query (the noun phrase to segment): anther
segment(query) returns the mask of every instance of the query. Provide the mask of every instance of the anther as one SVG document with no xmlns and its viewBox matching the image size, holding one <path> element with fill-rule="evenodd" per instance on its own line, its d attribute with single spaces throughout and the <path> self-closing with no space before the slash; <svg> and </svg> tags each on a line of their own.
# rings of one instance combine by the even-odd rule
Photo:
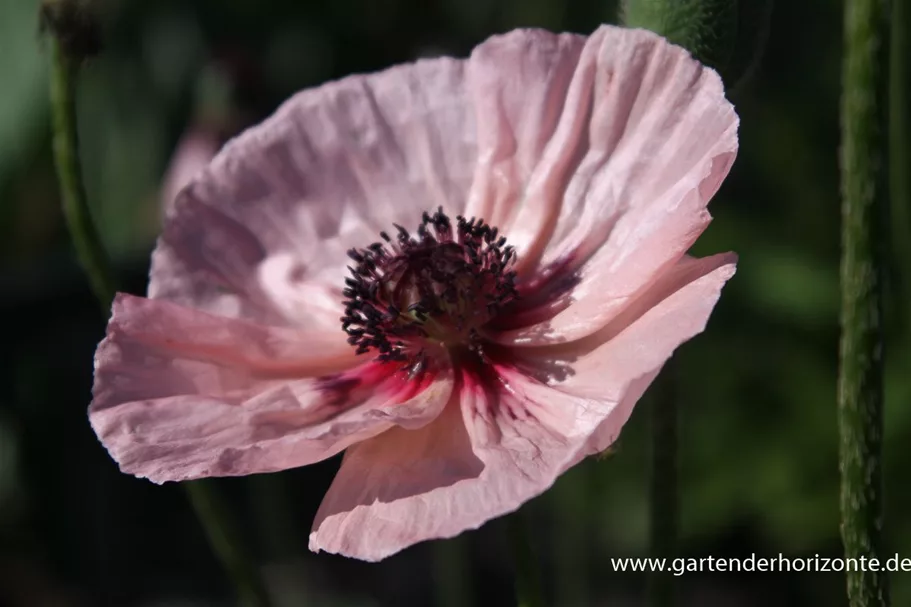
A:
<svg viewBox="0 0 911 607">
<path fill-rule="evenodd" d="M 507 270 L 515 255 L 513 247 L 504 247 L 506 239 L 480 218 L 457 216 L 457 231 L 453 233 L 450 219 L 440 206 L 434 213 L 422 212 L 416 240 L 402 225 L 392 224 L 397 231 L 395 242 L 386 231 L 379 233 L 384 242 L 376 242 L 363 249 L 350 249 L 347 254 L 356 264 L 348 267 L 351 276 L 345 280 L 345 315 L 339 320 L 359 355 L 373 350 L 378 360 L 414 360 L 427 356 L 426 347 L 469 345 L 480 339 L 478 329 L 493 318 L 501 308 L 515 298 L 514 273 Z"/>
</svg>

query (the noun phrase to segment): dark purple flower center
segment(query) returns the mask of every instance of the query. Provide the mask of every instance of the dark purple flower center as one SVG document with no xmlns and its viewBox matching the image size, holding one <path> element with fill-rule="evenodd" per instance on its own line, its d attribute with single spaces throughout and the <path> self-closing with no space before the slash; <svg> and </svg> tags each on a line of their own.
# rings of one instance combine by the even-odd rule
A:
<svg viewBox="0 0 911 607">
<path fill-rule="evenodd" d="M 498 232 L 497 228 L 487 225 L 481 220 L 458 217 L 455 226 L 441 208 L 433 216 L 425 211 L 415 237 L 400 225 L 394 225 L 399 232 L 394 239 L 384 232 L 380 234 L 384 242 L 377 242 L 363 249 L 352 249 L 347 253 L 355 263 L 343 293 L 346 298 L 342 327 L 358 354 L 375 352 L 379 361 L 408 361 L 420 366 L 430 350 L 437 348 L 481 350 L 484 328 L 504 306 L 516 298 L 515 272 L 511 270 L 516 258 L 515 251 Z"/>
</svg>

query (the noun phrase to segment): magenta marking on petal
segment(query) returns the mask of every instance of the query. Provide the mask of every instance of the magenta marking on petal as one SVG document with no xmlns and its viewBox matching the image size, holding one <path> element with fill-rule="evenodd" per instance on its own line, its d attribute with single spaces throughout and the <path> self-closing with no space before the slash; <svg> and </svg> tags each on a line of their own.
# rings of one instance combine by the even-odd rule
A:
<svg viewBox="0 0 911 607">
<path fill-rule="evenodd" d="M 453 358 L 453 362 L 457 369 L 458 389 L 464 393 L 474 395 L 477 402 L 485 403 L 485 410 L 492 415 L 499 407 L 501 393 L 508 388 L 503 371 L 508 368 L 512 367 L 512 354 L 509 350 L 493 345 L 489 351 L 486 347 L 483 351 L 465 350 L 460 351 Z"/>
<path fill-rule="evenodd" d="M 524 391 L 520 389 L 519 384 L 530 380 L 524 379 L 518 383 L 510 378 L 527 378 L 528 374 L 518 367 L 510 352 L 504 350 L 497 353 L 497 360 L 474 355 L 462 357 L 459 361 L 459 388 L 463 394 L 472 397 L 467 400 L 472 403 L 469 412 L 472 419 L 481 418 L 491 429 L 498 428 L 497 433 L 502 432 L 502 422 L 540 422 L 533 409 L 533 402 Z"/>
<path fill-rule="evenodd" d="M 543 384 L 561 382 L 575 374 L 572 365 L 574 361 L 572 356 L 556 354 L 549 357 L 541 352 L 505 346 L 494 342 L 486 342 L 480 354 L 472 360 L 465 356 L 456 359 L 478 384 L 486 384 L 491 386 L 506 385 L 510 376 L 519 375 L 533 379 Z"/>
<path fill-rule="evenodd" d="M 436 378 L 437 363 L 428 363 L 417 373 L 413 373 L 412 369 L 397 361 L 373 361 L 351 370 L 318 378 L 316 386 L 325 396 L 327 404 L 333 408 L 343 409 L 363 400 L 369 395 L 383 395 L 394 404 L 404 402 L 414 397 L 430 386 Z"/>
<path fill-rule="evenodd" d="M 362 384 L 359 379 L 351 377 L 331 377 L 321 378 L 318 388 L 323 391 L 326 396 L 326 402 L 329 406 L 338 408 L 343 406 L 352 400 L 352 392 Z"/>
<path fill-rule="evenodd" d="M 374 389 L 380 385 L 387 377 L 392 375 L 394 371 L 388 363 L 370 362 L 355 369 L 321 377 L 317 379 L 316 387 L 326 395 L 326 402 L 334 406 L 340 407 L 353 400 L 353 395 L 356 390 Z"/>
<path fill-rule="evenodd" d="M 571 296 L 574 288 L 582 281 L 578 269 L 579 263 L 575 256 L 568 256 L 560 260 L 551 263 L 528 280 L 519 282 L 516 287 L 519 296 L 504 309 L 503 313 L 494 318 L 485 328 L 494 331 L 505 331 L 533 325 L 544 322 L 573 304 Z"/>
<path fill-rule="evenodd" d="M 401 369 L 388 379 L 391 392 L 395 395 L 392 401 L 396 403 L 400 403 L 405 402 L 413 398 L 428 388 L 433 384 L 436 379 L 437 373 L 426 369 L 426 368 L 416 375 L 408 371 Z"/>
</svg>

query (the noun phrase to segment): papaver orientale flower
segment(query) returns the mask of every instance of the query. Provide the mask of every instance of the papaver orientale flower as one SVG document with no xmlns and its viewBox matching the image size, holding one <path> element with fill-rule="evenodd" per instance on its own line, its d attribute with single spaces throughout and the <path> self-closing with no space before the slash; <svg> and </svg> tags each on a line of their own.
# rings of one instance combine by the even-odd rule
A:
<svg viewBox="0 0 911 607">
<path fill-rule="evenodd" d="M 703 329 L 724 284 L 736 267 L 733 253 L 698 259 L 685 253 L 711 220 L 706 207 L 735 159 L 738 120 L 716 73 L 698 63 L 684 50 L 647 31 L 602 27 L 589 37 L 523 29 L 487 40 L 465 60 L 438 58 L 345 79 L 296 94 L 266 121 L 229 142 L 180 194 L 153 255 L 148 298 L 120 294 L 97 355 L 91 425 L 123 471 L 155 482 L 270 472 L 311 464 L 345 451 L 340 470 L 321 505 L 310 537 L 310 548 L 375 561 L 425 539 L 450 537 L 511 511 L 548 488 L 562 472 L 614 442 L 635 404 L 677 346 Z"/>
</svg>

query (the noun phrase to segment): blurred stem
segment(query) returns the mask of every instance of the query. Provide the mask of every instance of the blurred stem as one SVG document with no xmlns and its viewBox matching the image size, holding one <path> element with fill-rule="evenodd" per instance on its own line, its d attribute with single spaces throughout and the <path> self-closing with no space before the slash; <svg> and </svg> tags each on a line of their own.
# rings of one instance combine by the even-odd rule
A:
<svg viewBox="0 0 911 607">
<path fill-rule="evenodd" d="M 533 548 L 529 539 L 526 527 L 525 516 L 519 510 L 507 517 L 508 530 L 513 553 L 515 576 L 515 589 L 517 601 L 517 607 L 541 607 L 545 606 Z"/>
<path fill-rule="evenodd" d="M 737 32 L 737 20 L 738 0 L 624 0 L 622 7 L 623 25 L 648 29 L 687 49 L 702 62 L 720 69 L 726 65 L 731 57 Z"/>
<path fill-rule="evenodd" d="M 669 562 L 676 556 L 677 547 L 679 507 L 678 488 L 678 407 L 674 388 L 675 376 L 675 363 L 671 359 L 656 383 L 650 406 L 650 459 L 651 465 L 650 488 L 650 526 L 649 551 L 650 557 L 665 559 Z M 671 607 L 674 603 L 675 577 L 667 573 L 653 570 L 649 573 L 648 590 L 648 604 L 652 607 Z"/>
<path fill-rule="evenodd" d="M 285 477 L 280 474 L 256 474 L 246 478 L 247 493 L 250 497 L 254 520 L 253 530 L 260 552 L 276 559 L 286 559 L 295 557 L 301 553 L 301 539 L 308 536 L 299 528 L 298 519 L 289 501 L 289 492 Z"/>
<path fill-rule="evenodd" d="M 110 264 L 92 220 L 83 183 L 76 122 L 75 101 L 75 81 L 79 61 L 68 56 L 56 36 L 51 36 L 51 103 L 53 123 L 53 149 L 60 188 L 63 210 L 76 252 L 82 265 L 88 276 L 92 290 L 104 309 L 105 314 L 109 311 L 116 291 Z"/>
<path fill-rule="evenodd" d="M 589 501 L 589 475 L 591 470 L 587 462 L 569 470 L 560 480 L 558 485 L 551 489 L 554 501 L 554 508 L 557 519 L 555 545 L 556 550 L 555 563 L 555 595 L 554 602 L 561 607 L 579 607 L 590 603 L 587 594 L 588 557 L 589 537 L 588 523 L 591 519 L 588 509 Z"/>
<path fill-rule="evenodd" d="M 473 604 L 473 592 L 467 555 L 467 537 L 463 535 L 458 537 L 434 542 L 433 562 L 436 597 L 435 604 L 439 607 L 463 607 Z"/>
<path fill-rule="evenodd" d="M 895 263 L 891 278 L 894 287 L 893 308 L 896 312 L 893 317 L 896 325 L 906 326 L 910 319 L 906 315 L 908 297 L 911 290 L 911 200 L 911 157 L 908 149 L 911 138 L 908 117 L 908 104 L 909 70 L 906 56 L 910 51 L 907 41 L 907 32 L 911 25 L 911 13 L 908 9 L 908 0 L 892 0 L 889 94 L 889 168 L 892 227 L 891 239 Z"/>
<path fill-rule="evenodd" d="M 747 23 L 755 32 L 752 37 L 752 41 L 750 57 L 740 73 L 736 74 L 736 78 L 733 83 L 727 86 L 729 98 L 737 99 L 751 83 L 759 69 L 766 51 L 771 31 L 774 0 L 752 0 L 749 4 L 739 5 L 738 23 L 742 24 Z M 738 31 L 737 36 L 743 35 Z"/>
<path fill-rule="evenodd" d="M 677 399 L 674 389 L 676 363 L 672 359 L 665 367 L 652 396 L 650 423 L 651 448 L 650 463 L 650 526 L 649 555 L 653 558 L 673 559 L 677 552 L 679 510 L 678 461 L 678 414 Z M 738 0 L 626 0 L 624 7 L 625 25 L 647 28 L 686 48 L 701 61 L 718 67 L 723 66 L 730 54 L 737 28 Z M 675 603 L 675 577 L 658 571 L 649 572 L 648 603 L 651 607 L 672 607 Z"/>
<path fill-rule="evenodd" d="M 88 275 L 93 292 L 107 314 L 110 309 L 116 290 L 110 264 L 90 214 L 83 182 L 78 140 L 75 99 L 76 79 L 81 58 L 78 52 L 69 53 L 62 42 L 72 33 L 65 31 L 66 19 L 57 19 L 57 10 L 72 10 L 64 2 L 44 5 L 45 25 L 51 34 L 48 38 L 51 51 L 51 79 L 50 88 L 53 134 L 53 148 L 60 187 L 62 203 L 68 226 L 79 260 Z M 229 522 L 227 510 L 219 497 L 209 485 L 197 481 L 184 484 L 190 500 L 215 552 L 231 576 L 244 603 L 251 607 L 269 607 L 269 600 L 255 567 L 245 558 L 238 536 Z"/>
<path fill-rule="evenodd" d="M 229 511 L 220 494 L 214 487 L 211 481 L 198 480 L 183 483 L 189 499 L 208 537 L 210 544 L 234 582 L 239 596 L 243 605 L 251 607 L 268 607 L 270 602 L 266 588 L 255 566 L 246 557 L 242 549 L 238 533 Z"/>
<path fill-rule="evenodd" d="M 842 188 L 842 251 L 841 274 L 842 287 L 840 365 L 838 397 L 840 440 L 841 504 L 841 531 L 846 558 L 880 558 L 883 494 L 881 451 L 883 430 L 883 345 L 882 322 L 883 255 L 879 223 L 885 215 L 885 137 L 883 126 L 886 108 L 889 24 L 886 0 L 847 0 L 845 5 L 844 62 L 843 66 L 841 170 Z M 846 573 L 848 598 L 850 607 L 871 607 L 889 605 L 887 579 L 883 572 L 850 570 Z"/>
</svg>

